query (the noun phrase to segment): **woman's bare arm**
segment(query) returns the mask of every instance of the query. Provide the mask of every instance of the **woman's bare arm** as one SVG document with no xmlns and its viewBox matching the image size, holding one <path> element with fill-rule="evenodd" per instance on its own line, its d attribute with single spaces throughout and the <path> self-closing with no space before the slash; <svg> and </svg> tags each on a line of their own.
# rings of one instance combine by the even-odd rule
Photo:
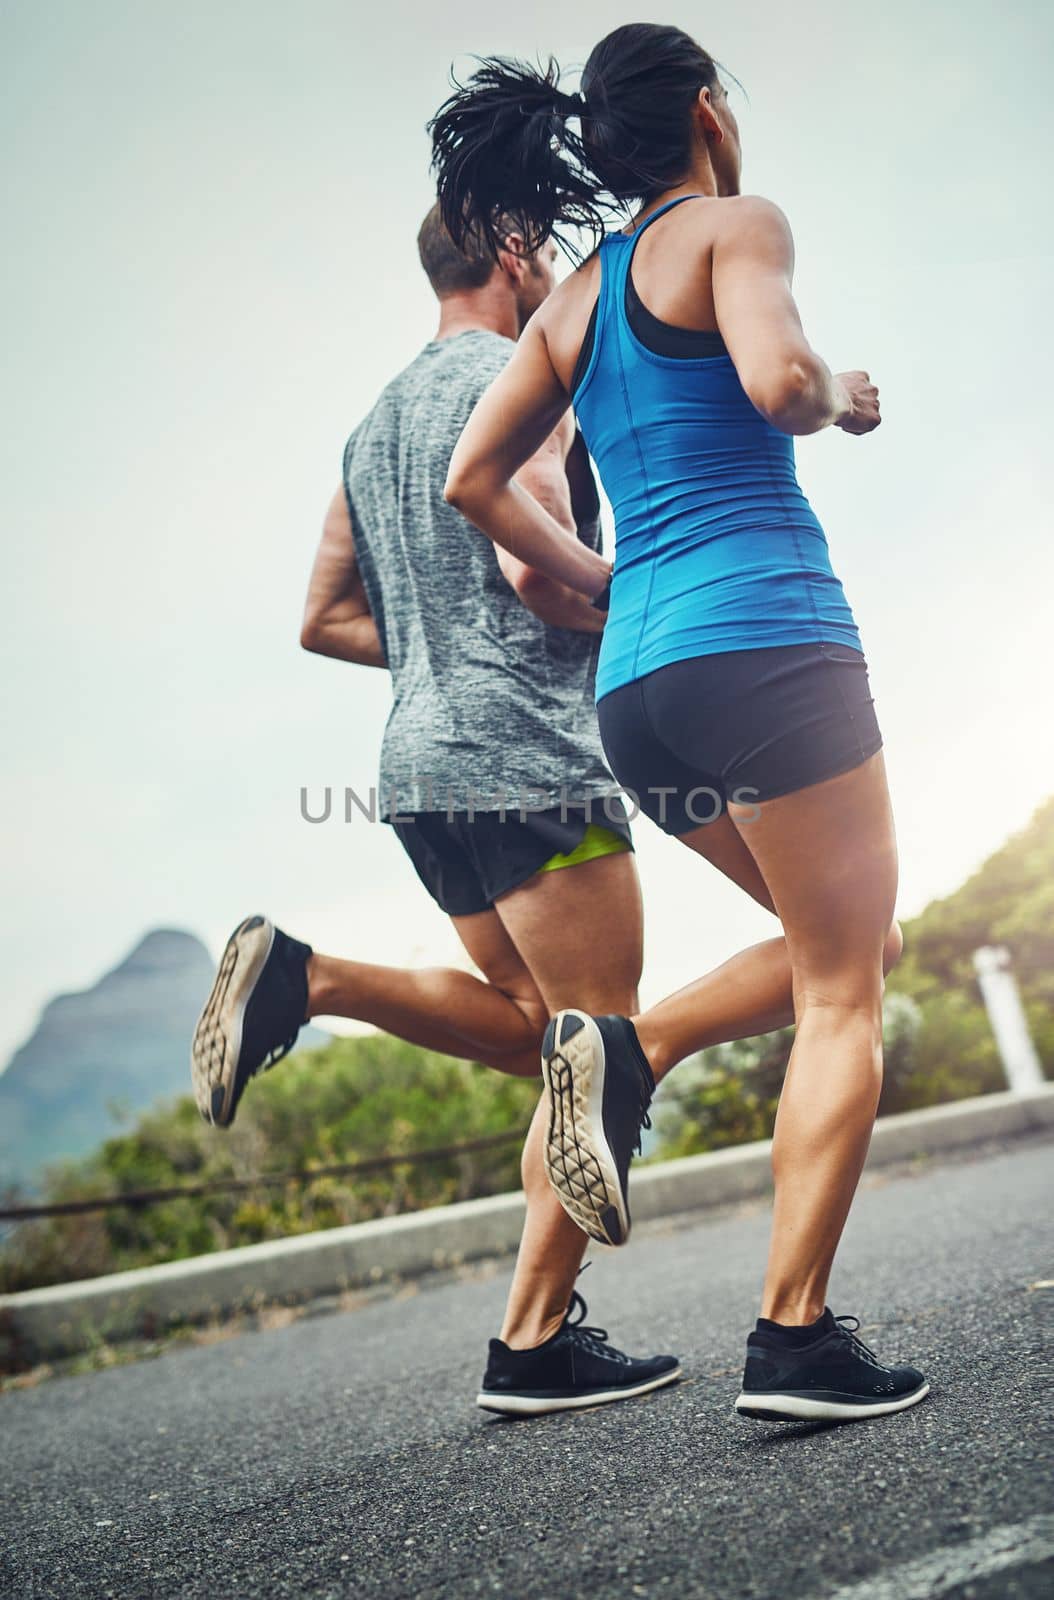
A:
<svg viewBox="0 0 1054 1600">
<path fill-rule="evenodd" d="M 590 633 L 602 633 L 606 615 L 595 609 L 582 594 L 519 560 L 499 544 L 495 548 L 500 568 L 524 606 L 549 625 Z M 578 539 L 568 475 L 568 456 L 575 439 L 574 419 L 567 413 L 541 447 L 516 474 L 516 480 L 571 537 Z"/>
<path fill-rule="evenodd" d="M 871 431 L 879 422 L 877 393 L 865 372 L 834 375 L 807 342 L 792 291 L 794 249 L 789 224 L 780 209 L 765 199 L 747 196 L 727 202 L 719 232 L 712 245 L 712 283 L 717 322 L 746 393 L 760 413 L 777 428 L 789 434 L 811 434 L 833 424 L 855 434 Z"/>
<path fill-rule="evenodd" d="M 610 575 L 610 564 L 571 533 L 515 478 L 548 441 L 569 409 L 569 399 L 553 369 L 542 333 L 535 318 L 522 333 L 513 357 L 478 402 L 454 450 L 446 481 L 445 498 L 492 540 L 526 566 L 591 599 L 603 592 Z"/>
<path fill-rule="evenodd" d="M 387 665 L 377 626 L 371 613 L 356 557 L 351 520 L 346 494 L 342 485 L 333 496 L 325 517 L 322 535 L 311 574 L 300 637 L 302 646 L 309 651 L 353 663 L 383 668 Z"/>
</svg>

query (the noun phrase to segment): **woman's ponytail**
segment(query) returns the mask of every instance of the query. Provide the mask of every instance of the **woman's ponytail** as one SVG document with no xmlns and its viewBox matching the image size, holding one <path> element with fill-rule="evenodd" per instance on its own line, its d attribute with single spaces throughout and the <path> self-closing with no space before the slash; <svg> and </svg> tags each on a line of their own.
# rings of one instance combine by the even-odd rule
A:
<svg viewBox="0 0 1054 1600">
<path fill-rule="evenodd" d="M 429 124 L 440 209 L 445 226 L 459 248 L 468 234 L 496 254 L 508 232 L 518 232 L 532 253 L 563 224 L 590 230 L 596 235 L 603 231 L 605 208 L 597 202 L 603 188 L 585 167 L 580 137 L 568 127 L 568 121 L 583 116 L 582 96 L 565 94 L 558 86 L 559 66 L 551 57 L 544 72 L 513 59 L 485 58 L 466 84 L 459 84 Z"/>
<path fill-rule="evenodd" d="M 459 83 L 429 124 L 440 207 L 445 227 L 459 247 L 468 235 L 494 255 L 509 232 L 520 233 L 529 252 L 555 236 L 573 258 L 582 259 L 575 242 L 562 235 L 561 228 L 584 229 L 597 242 L 612 211 L 629 201 L 643 201 L 684 179 L 689 162 L 691 109 L 703 87 L 717 88 L 720 81 L 715 60 L 682 30 L 652 24 L 632 24 L 613 30 L 593 49 L 582 73 L 582 94 L 567 94 L 559 88 L 560 67 L 551 57 L 545 70 L 505 57 L 484 58 L 466 84 Z"/>
</svg>

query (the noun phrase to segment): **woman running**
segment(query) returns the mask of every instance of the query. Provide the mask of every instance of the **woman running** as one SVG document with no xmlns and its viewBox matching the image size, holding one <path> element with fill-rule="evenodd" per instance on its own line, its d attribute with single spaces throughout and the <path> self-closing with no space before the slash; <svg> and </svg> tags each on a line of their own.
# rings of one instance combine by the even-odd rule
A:
<svg viewBox="0 0 1054 1600">
<path fill-rule="evenodd" d="M 491 58 L 444 104 L 431 126 L 441 208 L 450 232 L 496 243 L 510 221 L 533 247 L 569 226 L 591 228 L 601 243 L 531 319 L 509 364 L 478 403 L 452 458 L 446 496 L 485 533 L 516 556 L 610 609 L 596 681 L 603 745 L 617 778 L 658 825 L 710 861 L 781 919 L 784 937 L 762 943 L 635 1019 L 559 1012 L 546 1034 L 542 1065 L 552 1104 L 546 1168 L 564 1207 L 593 1238 L 618 1245 L 628 1236 L 627 1172 L 655 1084 L 678 1060 L 724 1036 L 735 1012 L 744 1037 L 797 1023 L 774 1135 L 775 1208 L 761 1316 L 749 1338 L 740 1412 L 773 1419 L 855 1418 L 905 1409 L 929 1392 L 917 1369 L 885 1365 L 825 1303 L 831 1265 L 865 1159 L 881 1086 L 883 973 L 899 954 L 896 847 L 879 734 L 857 627 L 829 560 L 825 536 L 796 479 L 792 437 L 832 426 L 863 435 L 880 424 L 878 394 L 865 371 L 833 376 L 805 339 L 791 289 L 793 246 L 786 218 L 770 201 L 740 194 L 740 133 L 713 58 L 678 28 L 641 24 L 616 28 L 592 50 L 576 95 L 559 89 L 559 72 Z M 513 477 L 572 405 L 616 515 L 616 566 L 569 538 Z M 602 233 L 613 206 L 635 211 L 624 230 Z"/>
</svg>

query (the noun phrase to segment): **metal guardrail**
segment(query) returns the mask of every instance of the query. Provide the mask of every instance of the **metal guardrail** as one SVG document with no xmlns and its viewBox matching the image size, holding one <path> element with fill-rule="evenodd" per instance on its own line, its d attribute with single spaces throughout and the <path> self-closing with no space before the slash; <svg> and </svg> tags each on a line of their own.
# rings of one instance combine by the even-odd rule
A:
<svg viewBox="0 0 1054 1600">
<path fill-rule="evenodd" d="M 527 1130 L 525 1126 L 455 1145 L 391 1154 L 350 1162 L 279 1173 L 263 1173 L 247 1178 L 214 1179 L 200 1184 L 173 1186 L 151 1190 L 131 1191 L 104 1196 L 29 1206 L 0 1206 L 0 1221 L 26 1221 L 58 1216 L 75 1215 L 122 1208 L 136 1209 L 174 1199 L 250 1191 L 262 1187 L 279 1187 L 289 1183 L 311 1183 L 323 1178 L 366 1175 L 408 1165 L 414 1166 L 479 1152 L 524 1140 Z"/>
</svg>

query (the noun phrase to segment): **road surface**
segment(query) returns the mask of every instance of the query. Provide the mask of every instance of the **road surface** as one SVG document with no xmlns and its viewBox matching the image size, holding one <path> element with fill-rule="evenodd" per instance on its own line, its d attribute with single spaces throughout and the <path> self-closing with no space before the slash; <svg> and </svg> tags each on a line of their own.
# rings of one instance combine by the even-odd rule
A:
<svg viewBox="0 0 1054 1600">
<path fill-rule="evenodd" d="M 1054 1593 L 1054 1492 L 1041 1423 L 1051 1404 L 1040 1361 L 1051 1330 L 1050 1242 L 1053 1146 L 1031 1140 L 999 1151 L 870 1181 L 858 1198 L 831 1296 L 834 1311 L 858 1313 L 881 1354 L 917 1361 L 932 1379 L 932 1398 L 906 1414 L 845 1427 L 778 1427 L 734 1418 L 743 1337 L 753 1318 L 768 1221 L 765 1207 L 644 1229 L 625 1251 L 599 1253 L 583 1284 L 591 1314 L 624 1348 L 674 1350 L 683 1357 L 687 1380 L 654 1396 L 589 1412 L 516 1423 L 488 1417 L 473 1406 L 487 1335 L 498 1326 L 509 1266 L 289 1326 L 0 1396 L 0 1592 L 14 1596 L 219 1597 L 234 1596 L 499 1597 L 508 1600 L 622 1600 L 637 1596 L 816 1600 L 1029 1600 Z"/>
</svg>

